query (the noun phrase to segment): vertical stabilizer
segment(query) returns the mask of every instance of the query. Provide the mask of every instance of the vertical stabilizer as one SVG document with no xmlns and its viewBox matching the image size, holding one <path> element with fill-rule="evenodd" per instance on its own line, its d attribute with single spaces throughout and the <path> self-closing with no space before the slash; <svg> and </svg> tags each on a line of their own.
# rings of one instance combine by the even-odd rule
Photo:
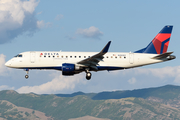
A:
<svg viewBox="0 0 180 120">
<path fill-rule="evenodd" d="M 173 26 L 165 26 L 156 36 L 149 44 L 147 47 L 137 51 L 134 53 L 144 53 L 157 54 L 161 54 L 167 52 L 168 47 L 170 38 L 171 36 L 171 34 Z"/>
</svg>

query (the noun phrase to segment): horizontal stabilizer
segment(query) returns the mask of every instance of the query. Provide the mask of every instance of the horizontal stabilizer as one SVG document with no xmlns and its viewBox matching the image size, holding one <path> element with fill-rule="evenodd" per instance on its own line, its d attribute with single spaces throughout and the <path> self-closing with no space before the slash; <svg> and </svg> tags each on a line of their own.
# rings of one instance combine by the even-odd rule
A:
<svg viewBox="0 0 180 120">
<path fill-rule="evenodd" d="M 174 52 L 165 52 L 167 53 L 160 54 L 152 58 L 153 59 L 161 59 L 166 58 Z"/>
</svg>

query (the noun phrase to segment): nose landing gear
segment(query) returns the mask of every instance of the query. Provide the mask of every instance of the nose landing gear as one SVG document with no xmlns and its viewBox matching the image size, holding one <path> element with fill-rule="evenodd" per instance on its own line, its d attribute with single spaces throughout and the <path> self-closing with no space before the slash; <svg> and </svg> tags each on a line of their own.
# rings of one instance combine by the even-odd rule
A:
<svg viewBox="0 0 180 120">
<path fill-rule="evenodd" d="M 25 78 L 28 79 L 29 77 L 28 72 L 29 74 L 29 69 L 25 69 L 26 73 Z"/>
<path fill-rule="evenodd" d="M 30 77 L 27 75 L 25 75 L 25 78 L 28 79 Z"/>
</svg>

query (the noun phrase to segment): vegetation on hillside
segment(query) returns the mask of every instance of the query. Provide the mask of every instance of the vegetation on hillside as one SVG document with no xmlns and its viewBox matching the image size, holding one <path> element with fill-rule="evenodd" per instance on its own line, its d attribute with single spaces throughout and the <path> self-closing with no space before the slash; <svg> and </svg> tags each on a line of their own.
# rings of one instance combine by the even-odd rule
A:
<svg viewBox="0 0 180 120">
<path fill-rule="evenodd" d="M 180 88 L 179 86 L 172 86 L 168 85 L 163 87 L 155 88 L 145 89 L 130 91 L 124 91 L 108 92 L 108 94 L 105 94 L 107 99 L 102 98 L 102 93 L 94 94 L 77 93 L 72 97 L 66 95 L 66 97 L 59 97 L 55 95 L 38 95 L 33 93 L 25 94 L 20 94 L 14 91 L 0 91 L 0 117 L 8 119 L 8 120 L 13 119 L 37 119 L 37 120 L 41 118 L 37 115 L 38 111 L 44 113 L 44 117 L 47 119 L 62 120 L 67 120 L 73 118 L 77 118 L 85 116 L 92 116 L 98 118 L 107 118 L 113 120 L 127 120 L 132 119 L 136 120 L 137 119 L 141 120 L 148 119 L 155 119 L 159 120 L 166 119 L 180 119 L 180 110 L 178 104 L 180 103 L 179 99 L 180 93 L 179 94 Z M 31 113 L 26 110 L 26 112 L 16 108 L 21 107 L 28 109 L 31 109 Z M 115 97 L 114 96 L 119 96 L 122 98 L 110 99 Z M 102 100 L 93 100 L 94 97 L 101 99 Z M 137 95 L 139 97 L 133 97 Z"/>
</svg>

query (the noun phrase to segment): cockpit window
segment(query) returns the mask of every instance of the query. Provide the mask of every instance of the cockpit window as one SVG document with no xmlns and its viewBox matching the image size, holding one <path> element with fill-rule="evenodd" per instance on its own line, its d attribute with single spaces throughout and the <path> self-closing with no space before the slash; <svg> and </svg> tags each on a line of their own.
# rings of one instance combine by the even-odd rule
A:
<svg viewBox="0 0 180 120">
<path fill-rule="evenodd" d="M 22 54 L 19 54 L 18 57 L 22 57 Z"/>
<path fill-rule="evenodd" d="M 19 55 L 13 56 L 16 57 L 22 57 L 22 54 L 17 54 Z"/>
</svg>

